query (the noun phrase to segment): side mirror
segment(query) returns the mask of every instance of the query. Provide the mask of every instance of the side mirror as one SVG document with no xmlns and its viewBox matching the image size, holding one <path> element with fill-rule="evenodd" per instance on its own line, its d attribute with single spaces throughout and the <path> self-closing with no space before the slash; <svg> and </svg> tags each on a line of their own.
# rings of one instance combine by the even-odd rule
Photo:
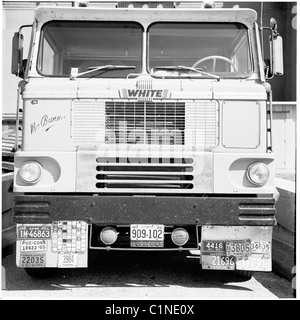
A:
<svg viewBox="0 0 300 320">
<path fill-rule="evenodd" d="M 27 65 L 27 59 L 23 59 L 23 48 L 24 36 L 22 33 L 23 28 L 32 28 L 32 25 L 24 25 L 22 26 L 21 26 L 18 32 L 14 33 L 14 35 L 12 41 L 12 52 L 11 69 L 11 73 L 14 74 L 19 77 L 24 78 Z"/>
<path fill-rule="evenodd" d="M 282 38 L 277 31 L 277 22 L 275 18 L 271 18 L 270 21 L 271 36 L 270 37 L 270 49 L 271 61 L 270 66 L 271 70 L 270 71 L 272 75 L 282 75 L 283 73 L 283 43 Z"/>
<path fill-rule="evenodd" d="M 283 75 L 284 70 L 283 69 L 283 43 L 282 38 L 281 36 L 277 36 L 275 37 L 271 36 L 270 46 L 271 58 L 271 74 L 276 75 L 274 76 Z"/>
<path fill-rule="evenodd" d="M 266 79 L 271 79 L 275 76 L 283 75 L 284 70 L 283 65 L 283 40 L 281 36 L 279 34 L 277 30 L 277 22 L 274 18 L 270 18 L 270 26 L 268 27 L 262 27 L 262 29 L 266 29 L 270 31 L 271 35 L 269 36 L 270 52 L 270 60 L 265 60 L 265 73 Z"/>
<path fill-rule="evenodd" d="M 11 73 L 17 75 L 15 76 L 19 76 L 22 63 L 23 59 L 23 35 L 18 32 L 16 32 L 13 37 L 12 44 L 12 56 L 11 69 Z"/>
</svg>

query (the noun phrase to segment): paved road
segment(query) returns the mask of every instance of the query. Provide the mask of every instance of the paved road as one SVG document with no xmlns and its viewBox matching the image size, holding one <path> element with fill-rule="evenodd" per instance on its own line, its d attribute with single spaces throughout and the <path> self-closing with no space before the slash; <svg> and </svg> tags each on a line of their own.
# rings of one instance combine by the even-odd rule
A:
<svg viewBox="0 0 300 320">
<path fill-rule="evenodd" d="M 55 299 L 73 299 L 130 300 L 191 300 L 214 299 L 264 299 L 293 298 L 293 292 L 290 282 L 271 273 L 255 272 L 252 278 L 247 281 L 228 271 L 211 271 L 201 270 L 197 256 L 174 253 L 154 253 L 136 252 L 132 253 L 124 252 L 97 252 L 90 254 L 88 269 L 59 269 L 55 275 L 48 279 L 41 280 L 30 278 L 23 269 L 16 268 L 14 254 L 10 254 L 2 259 L 2 299 L 45 299 L 50 300 Z"/>
</svg>

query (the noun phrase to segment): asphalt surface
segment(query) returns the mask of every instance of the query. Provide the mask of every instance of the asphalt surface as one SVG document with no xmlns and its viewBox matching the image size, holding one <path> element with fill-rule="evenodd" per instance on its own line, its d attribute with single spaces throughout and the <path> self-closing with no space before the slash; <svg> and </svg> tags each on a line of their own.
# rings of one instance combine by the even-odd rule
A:
<svg viewBox="0 0 300 320">
<path fill-rule="evenodd" d="M 47 279 L 34 279 L 27 275 L 24 270 L 15 266 L 15 256 L 13 252 L 9 252 L 2 260 L 2 288 L 1 295 L 3 300 L 28 300 L 32 299 L 49 300 L 110 300 L 114 301 L 121 300 L 221 300 L 225 299 L 236 300 L 253 300 L 293 299 L 294 292 L 290 281 L 273 273 L 255 272 L 250 280 L 246 280 L 229 271 L 212 271 L 202 270 L 199 264 L 199 258 L 195 255 L 179 253 L 145 252 L 108 252 L 92 251 L 89 257 L 89 269 L 59 269 L 56 274 Z"/>
</svg>

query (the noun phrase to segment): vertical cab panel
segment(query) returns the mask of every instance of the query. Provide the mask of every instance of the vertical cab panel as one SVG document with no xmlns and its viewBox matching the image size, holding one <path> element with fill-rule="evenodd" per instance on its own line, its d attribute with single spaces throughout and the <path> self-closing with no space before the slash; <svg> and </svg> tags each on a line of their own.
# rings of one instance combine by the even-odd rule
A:
<svg viewBox="0 0 300 320">
<path fill-rule="evenodd" d="M 223 132 L 222 143 L 225 148 L 244 148 L 255 149 L 260 146 L 261 141 L 260 137 L 261 133 L 260 131 L 261 123 L 261 107 L 259 102 L 247 101 L 224 101 L 222 105 L 223 119 Z"/>
<path fill-rule="evenodd" d="M 67 150 L 74 149 L 71 143 L 70 124 L 70 106 L 71 104 L 70 100 L 52 99 L 47 100 L 43 99 L 30 99 L 25 101 L 24 107 L 23 140 L 23 150 L 29 151 L 40 150 Z"/>
</svg>

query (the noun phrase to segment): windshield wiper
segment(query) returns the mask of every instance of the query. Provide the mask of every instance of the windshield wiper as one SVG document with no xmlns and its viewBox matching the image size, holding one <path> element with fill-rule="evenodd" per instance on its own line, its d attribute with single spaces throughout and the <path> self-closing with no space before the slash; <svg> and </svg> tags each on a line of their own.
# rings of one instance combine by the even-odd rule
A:
<svg viewBox="0 0 300 320">
<path fill-rule="evenodd" d="M 115 70 L 120 70 L 133 69 L 137 68 L 135 66 L 117 65 L 107 65 L 103 66 L 89 67 L 87 71 L 82 72 L 75 75 L 70 75 L 70 79 L 73 79 L 93 73 L 99 71 L 103 71 L 103 72 Z"/>
<path fill-rule="evenodd" d="M 205 72 L 201 69 L 185 66 L 158 66 L 153 69 L 155 70 L 168 70 L 185 71 L 183 72 L 191 71 L 199 73 L 203 75 L 206 75 L 218 80 L 219 81 L 220 81 L 220 77 L 216 75 L 209 73 Z"/>
</svg>

